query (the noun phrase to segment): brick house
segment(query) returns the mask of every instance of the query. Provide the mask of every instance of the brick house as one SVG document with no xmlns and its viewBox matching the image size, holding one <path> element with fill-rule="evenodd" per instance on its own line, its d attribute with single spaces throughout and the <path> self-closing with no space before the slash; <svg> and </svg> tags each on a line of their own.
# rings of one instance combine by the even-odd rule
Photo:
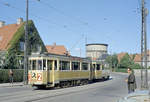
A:
<svg viewBox="0 0 150 102">
<path fill-rule="evenodd" d="M 136 63 L 141 65 L 141 54 L 136 54 L 134 61 Z M 150 50 L 148 50 L 147 53 L 147 67 L 150 67 Z"/>
<path fill-rule="evenodd" d="M 70 55 L 70 54 L 67 50 L 64 45 L 56 45 L 56 43 L 52 44 L 54 45 L 46 45 L 46 48 L 48 52 L 49 53 L 63 55 Z"/>
<path fill-rule="evenodd" d="M 141 65 L 141 54 L 131 54 L 129 55 L 132 59 L 133 55 L 135 55 L 134 60 L 133 61 L 138 64 Z M 148 50 L 147 53 L 147 57 L 148 63 L 147 61 L 147 66 L 150 67 L 150 50 Z M 121 59 L 126 53 L 122 53 L 124 52 L 117 54 L 118 59 L 119 63 Z"/>
</svg>

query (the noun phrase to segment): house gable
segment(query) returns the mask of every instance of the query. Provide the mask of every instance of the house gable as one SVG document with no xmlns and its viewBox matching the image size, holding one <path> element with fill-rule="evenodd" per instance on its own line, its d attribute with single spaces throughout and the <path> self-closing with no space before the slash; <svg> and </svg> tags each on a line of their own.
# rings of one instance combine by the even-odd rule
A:
<svg viewBox="0 0 150 102">
<path fill-rule="evenodd" d="M 22 24 L 17 25 L 19 24 L 9 24 L 9 25 L 1 27 L 0 28 L 0 50 L 2 51 L 6 51 L 8 47 L 9 43 L 12 39 L 16 32 L 22 25 Z"/>
<path fill-rule="evenodd" d="M 17 30 L 15 29 L 14 28 L 14 33 L 11 35 L 13 35 L 10 40 L 6 42 L 8 42 L 6 46 L 5 47 L 6 53 L 7 51 L 5 58 L 6 59 L 5 62 L 5 67 L 8 68 L 17 68 L 21 66 L 22 66 L 24 65 L 20 65 L 20 60 L 24 61 L 23 60 L 24 52 L 25 51 L 20 49 L 20 42 L 22 43 L 24 43 L 25 34 L 24 25 L 25 27 L 25 22 L 23 23 L 19 26 Z M 27 52 L 29 56 L 31 53 L 32 52 L 38 52 L 40 50 L 41 50 L 40 52 L 47 52 L 47 51 L 43 42 L 41 39 L 39 34 L 32 20 L 28 21 L 28 45 Z M 25 44 L 21 44 L 23 45 Z"/>
</svg>

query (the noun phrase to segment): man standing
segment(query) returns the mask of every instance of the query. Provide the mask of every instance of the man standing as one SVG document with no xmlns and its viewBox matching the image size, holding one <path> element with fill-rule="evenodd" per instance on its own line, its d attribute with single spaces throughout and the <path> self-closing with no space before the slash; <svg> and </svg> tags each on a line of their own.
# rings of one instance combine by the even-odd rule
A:
<svg viewBox="0 0 150 102">
<path fill-rule="evenodd" d="M 128 68 L 127 71 L 129 75 L 126 81 L 128 85 L 128 93 L 130 93 L 134 92 L 137 87 L 136 85 L 136 81 L 135 76 L 131 68 Z"/>
<path fill-rule="evenodd" d="M 9 71 L 9 80 L 11 85 L 13 86 L 13 72 L 11 68 Z"/>
</svg>

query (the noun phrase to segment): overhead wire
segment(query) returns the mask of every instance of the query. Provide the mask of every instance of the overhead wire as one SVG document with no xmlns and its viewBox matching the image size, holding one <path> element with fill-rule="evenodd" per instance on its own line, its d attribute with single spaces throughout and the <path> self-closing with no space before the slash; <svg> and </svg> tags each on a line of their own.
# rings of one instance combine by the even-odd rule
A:
<svg viewBox="0 0 150 102">
<path fill-rule="evenodd" d="M 5 6 L 10 7 L 8 8 L 12 8 L 24 14 L 25 14 L 25 10 L 21 9 L 11 5 L 12 4 L 8 4 L 10 3 L 0 1 L 0 3 L 4 5 Z M 49 19 L 46 19 L 42 17 L 34 15 L 35 14 L 30 13 L 31 16 L 33 16 L 38 19 L 45 21 L 49 24 L 47 21 L 49 21 Z M 66 30 L 67 27 L 67 25 L 63 25 L 63 29 L 64 27 Z M 75 32 L 68 29 L 67 30 L 68 31 Z M 54 23 L 52 23 L 56 25 L 58 24 Z M 74 44 L 73 46 L 75 46 Z M 72 46 L 71 48 L 73 48 Z"/>
<path fill-rule="evenodd" d="M 82 35 L 81 38 L 76 41 L 73 45 L 73 46 L 70 47 L 69 52 L 70 52 L 75 48 L 78 43 L 80 43 L 80 42 L 84 37 L 84 35 Z"/>
<path fill-rule="evenodd" d="M 56 23 L 52 22 L 52 19 L 51 21 L 49 19 L 43 18 L 45 17 L 35 15 L 32 13 L 30 13 L 30 15 L 38 19 L 42 20 L 48 24 L 48 25 L 52 24 L 56 26 L 57 26 L 59 25 Z M 25 14 L 26 11 L 24 10 L 11 5 L 12 4 L 8 4 L 10 3 L 0 1 L 1 5 L 2 3 L 3 5 L 16 10 L 24 14 Z M 76 31 L 73 31 L 67 28 L 69 27 L 65 24 L 66 25 L 59 26 L 60 27 L 67 30 L 67 31 L 75 33 L 74 32 Z M 50 24 L 49 21 L 50 21 L 51 22 Z"/>
<path fill-rule="evenodd" d="M 66 13 L 59 9 L 45 2 L 43 1 L 45 0 L 35 0 L 37 1 L 45 6 L 49 7 L 48 8 L 52 9 L 58 13 L 70 19 L 80 23 L 82 26 L 87 27 L 88 27 L 88 31 L 89 30 L 95 31 L 95 29 L 93 25 L 91 26 L 90 27 L 89 23 L 82 20 L 76 17 L 71 15 L 67 15 Z M 107 19 L 108 18 L 104 18 L 105 22 Z"/>
<path fill-rule="evenodd" d="M 87 24 L 89 23 L 86 23 L 76 18 L 69 15 L 67 15 L 62 11 L 58 9 L 53 6 L 42 1 L 41 3 L 41 0 L 37 0 L 37 1 L 51 9 L 55 10 L 56 12 L 60 14 L 69 18 L 71 18 L 81 23 L 82 24 L 86 25 Z M 74 43 L 76 44 L 72 44 L 74 45 L 69 49 L 69 52 L 71 52 L 79 42 L 83 39 L 84 35 L 82 35 L 81 39 L 78 40 Z M 64 27 L 65 27 L 65 26 L 64 25 Z"/>
<path fill-rule="evenodd" d="M 27 12 L 24 10 L 11 5 L 8 3 L 0 1 L 2 4 L 6 6 L 14 9 L 24 14 Z M 34 15 L 33 13 L 30 13 L 30 15 L 41 20 L 45 21 L 46 22 L 50 20 L 43 17 Z M 57 25 L 57 24 L 53 22 L 53 24 L 51 21 L 51 24 Z"/>
<path fill-rule="evenodd" d="M 36 0 L 43 5 L 48 7 L 48 8 L 52 9 L 58 13 L 68 18 L 80 23 L 83 27 L 84 26 L 89 27 L 87 28 L 92 30 L 92 31 L 96 31 L 94 30 L 93 30 L 93 26 L 91 26 L 86 22 L 81 20 L 74 16 L 68 15 L 66 13 L 59 9 L 41 0 Z M 104 18 L 104 20 L 107 20 L 107 18 Z M 78 40 L 76 43 L 77 45 Z M 69 48 L 71 49 L 74 47 Z M 73 46 L 75 46 L 74 44 Z M 87 36 L 87 35 L 86 34 L 86 36 Z M 87 38 L 86 37 L 86 39 L 87 39 Z"/>
<path fill-rule="evenodd" d="M 76 21 L 81 23 L 83 25 L 88 25 L 88 23 L 83 21 L 76 17 L 69 15 L 66 14 L 66 13 L 59 9 L 47 3 L 42 1 L 43 0 L 37 0 L 37 1 L 51 9 L 55 10 L 56 12 L 70 19 L 72 19 L 76 20 Z"/>
<path fill-rule="evenodd" d="M 41 3 L 41 0 L 36 0 L 38 1 L 42 4 L 50 8 L 51 9 L 55 10 L 56 12 L 62 15 L 74 20 L 85 26 L 89 26 L 89 24 L 88 23 L 81 20 L 75 17 L 68 15 L 67 15 L 62 11 L 53 6 L 51 6 L 51 5 L 44 2 L 42 1 Z M 0 1 L 2 4 L 10 8 L 12 8 L 24 14 L 25 14 L 25 10 L 21 9 L 11 5 L 12 4 L 8 4 L 10 3 Z M 50 20 L 43 17 L 34 15 L 33 13 L 30 13 L 30 15 L 36 18 L 41 20 L 46 21 L 49 25 L 50 24 L 59 25 L 53 22 L 53 23 L 51 22 L 52 23 L 48 23 L 47 21 L 48 21 Z M 77 44 L 79 43 L 79 40 L 70 48 L 73 49 L 76 45 Z M 66 27 L 68 32 L 68 30 L 71 31 L 67 28 L 67 26 L 68 25 L 63 25 L 63 29 L 64 27 L 66 30 Z M 71 32 L 73 32 L 72 30 Z"/>
</svg>

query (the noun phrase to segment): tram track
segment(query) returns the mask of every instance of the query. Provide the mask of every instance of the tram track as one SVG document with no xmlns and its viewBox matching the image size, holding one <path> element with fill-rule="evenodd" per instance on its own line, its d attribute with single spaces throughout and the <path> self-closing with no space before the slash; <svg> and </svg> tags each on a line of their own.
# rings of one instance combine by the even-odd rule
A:
<svg viewBox="0 0 150 102">
<path fill-rule="evenodd" d="M 53 90 L 39 90 L 27 91 L 17 92 L 13 93 L 13 96 L 12 93 L 6 94 L 4 95 L 0 95 L 0 101 L 3 102 L 1 101 L 7 100 L 9 102 L 10 99 L 10 102 L 17 102 L 22 101 L 29 102 L 41 100 L 47 98 L 52 98 L 66 95 L 71 94 L 73 94 L 81 92 L 85 92 L 89 90 L 90 88 L 90 90 L 94 90 L 97 87 L 102 87 L 106 85 L 106 84 L 111 82 L 112 81 L 107 81 L 109 82 L 101 83 L 102 82 L 98 83 L 90 84 L 81 86 L 73 87 L 59 89 Z M 94 84 L 94 88 L 93 86 Z"/>
<path fill-rule="evenodd" d="M 82 88 L 78 90 L 73 90 L 69 92 L 61 93 L 60 91 L 60 94 L 52 95 L 48 95 L 45 97 L 38 98 L 26 101 L 24 102 L 33 102 L 42 100 L 48 98 L 49 99 L 61 96 L 65 96 L 73 94 L 82 93 L 83 93 L 93 90 L 97 90 L 98 87 L 104 87 L 109 83 L 104 83 L 104 84 L 99 86 L 93 87 L 94 86 L 88 87 L 84 86 L 86 87 L 82 89 Z M 87 91 L 87 89 L 88 89 L 88 90 Z"/>
</svg>

